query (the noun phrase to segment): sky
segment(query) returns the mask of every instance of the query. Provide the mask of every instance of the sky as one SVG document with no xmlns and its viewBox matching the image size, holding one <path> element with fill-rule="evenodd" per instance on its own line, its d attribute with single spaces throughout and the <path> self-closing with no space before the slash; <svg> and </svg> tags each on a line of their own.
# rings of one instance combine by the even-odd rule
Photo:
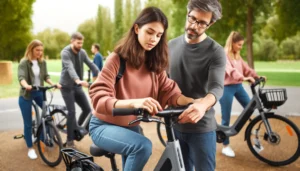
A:
<svg viewBox="0 0 300 171">
<path fill-rule="evenodd" d="M 110 8 L 112 13 L 114 8 L 114 0 L 37 0 L 33 5 L 33 14 L 32 18 L 33 24 L 33 33 L 35 34 L 42 31 L 47 28 L 52 28 L 50 29 L 56 28 L 69 33 L 70 34 L 76 31 L 78 26 L 86 20 L 88 19 L 95 18 L 97 14 L 98 6 L 99 5 Z"/>
</svg>

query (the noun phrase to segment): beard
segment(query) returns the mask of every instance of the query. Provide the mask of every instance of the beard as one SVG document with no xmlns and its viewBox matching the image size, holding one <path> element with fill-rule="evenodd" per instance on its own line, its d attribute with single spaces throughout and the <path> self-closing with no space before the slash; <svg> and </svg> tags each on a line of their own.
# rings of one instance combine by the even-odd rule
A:
<svg viewBox="0 0 300 171">
<path fill-rule="evenodd" d="M 185 31 L 187 35 L 187 38 L 193 40 L 194 40 L 200 37 L 203 33 L 199 33 L 194 29 L 190 28 L 186 28 Z M 193 34 L 188 33 L 188 31 L 192 32 Z"/>
<path fill-rule="evenodd" d="M 79 48 L 75 46 L 73 47 L 76 52 L 78 53 L 81 49 L 82 48 Z"/>
</svg>

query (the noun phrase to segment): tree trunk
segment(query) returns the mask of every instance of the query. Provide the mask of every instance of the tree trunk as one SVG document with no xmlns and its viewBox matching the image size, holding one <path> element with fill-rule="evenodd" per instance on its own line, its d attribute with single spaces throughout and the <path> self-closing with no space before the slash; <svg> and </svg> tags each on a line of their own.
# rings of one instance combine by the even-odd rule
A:
<svg viewBox="0 0 300 171">
<path fill-rule="evenodd" d="M 247 11 L 247 19 L 246 32 L 247 36 L 246 34 L 247 40 L 247 57 L 248 65 L 252 68 L 254 69 L 253 54 L 253 34 L 252 30 L 253 18 L 253 8 L 252 4 L 248 4 Z"/>
</svg>

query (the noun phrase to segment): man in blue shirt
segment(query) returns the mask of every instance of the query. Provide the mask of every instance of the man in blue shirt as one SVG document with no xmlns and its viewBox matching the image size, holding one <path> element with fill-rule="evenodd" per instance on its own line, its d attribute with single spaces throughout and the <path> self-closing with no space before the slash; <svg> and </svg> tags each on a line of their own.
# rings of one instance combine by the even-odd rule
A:
<svg viewBox="0 0 300 171">
<path fill-rule="evenodd" d="M 93 44 L 91 50 L 94 55 L 95 55 L 93 61 L 94 64 L 98 67 L 99 71 L 101 71 L 103 66 L 103 58 L 99 51 L 100 51 L 100 45 L 98 44 Z M 93 73 L 93 76 L 94 80 L 97 76 L 98 75 L 94 75 Z"/>
</svg>

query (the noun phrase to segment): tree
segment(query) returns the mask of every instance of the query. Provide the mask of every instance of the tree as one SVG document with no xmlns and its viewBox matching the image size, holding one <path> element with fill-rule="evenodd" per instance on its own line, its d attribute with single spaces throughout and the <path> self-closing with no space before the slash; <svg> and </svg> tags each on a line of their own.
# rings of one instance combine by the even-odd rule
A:
<svg viewBox="0 0 300 171">
<path fill-rule="evenodd" d="M 0 31 L 1 34 L 0 39 L 0 59 L 10 60 L 14 60 L 14 59 L 18 60 L 24 55 L 27 45 L 31 41 L 32 37 L 31 31 L 32 25 L 31 17 L 33 12 L 32 6 L 35 0 L 13 0 L 15 1 L 7 0 L 0 0 L 0 22 L 1 20 Z"/>
<path fill-rule="evenodd" d="M 96 42 L 96 23 L 94 19 L 91 19 L 87 20 L 78 26 L 78 31 L 83 34 L 84 37 L 83 50 L 84 48 L 89 55 L 91 52 L 91 48 L 92 44 Z"/>
<path fill-rule="evenodd" d="M 299 8 L 300 10 L 300 5 L 299 0 L 275 0 L 275 11 L 278 18 L 277 24 L 275 30 L 276 30 L 274 35 L 272 36 L 275 38 L 280 41 L 284 40 L 287 37 L 293 36 L 297 34 L 297 33 L 300 29 L 300 13 Z"/>
<path fill-rule="evenodd" d="M 270 14 L 272 9 L 270 6 L 272 0 L 263 0 L 265 1 L 257 0 L 219 0 L 222 5 L 222 15 L 223 15 L 222 19 L 216 22 L 213 26 L 209 28 L 208 33 L 211 33 L 211 37 L 212 37 L 218 42 L 224 45 L 225 41 L 229 34 L 232 30 L 238 31 L 246 37 L 247 56 L 247 60 L 250 67 L 254 68 L 253 55 L 253 35 L 258 34 L 263 27 L 266 23 L 266 21 Z"/>
<path fill-rule="evenodd" d="M 48 28 L 43 31 L 36 34 L 35 38 L 38 39 L 43 42 L 44 48 L 44 56 L 48 57 L 50 59 L 60 59 L 60 53 L 63 48 L 69 44 L 70 44 L 70 36 L 69 34 L 58 29 L 54 29 L 52 30 L 49 28 Z"/>
<path fill-rule="evenodd" d="M 105 8 L 100 5 L 98 7 L 98 11 L 96 21 L 96 42 L 100 44 L 100 51 L 102 55 L 106 56 L 107 52 L 108 51 L 112 51 L 113 47 L 113 41 L 112 43 L 113 38 L 113 34 L 112 36 L 114 25 L 113 27 L 113 22 L 112 22 L 109 8 Z"/>
<path fill-rule="evenodd" d="M 126 0 L 125 4 L 124 13 L 124 20 L 123 18 L 124 22 L 124 30 L 126 30 L 126 31 L 131 27 L 132 21 L 133 20 L 132 17 L 133 13 L 132 9 L 131 0 Z"/>
<path fill-rule="evenodd" d="M 113 44 L 114 44 L 121 39 L 124 33 L 124 26 L 122 18 L 123 20 L 123 5 L 122 0 L 115 0 L 115 7 L 114 24 L 114 29 Z"/>
</svg>

